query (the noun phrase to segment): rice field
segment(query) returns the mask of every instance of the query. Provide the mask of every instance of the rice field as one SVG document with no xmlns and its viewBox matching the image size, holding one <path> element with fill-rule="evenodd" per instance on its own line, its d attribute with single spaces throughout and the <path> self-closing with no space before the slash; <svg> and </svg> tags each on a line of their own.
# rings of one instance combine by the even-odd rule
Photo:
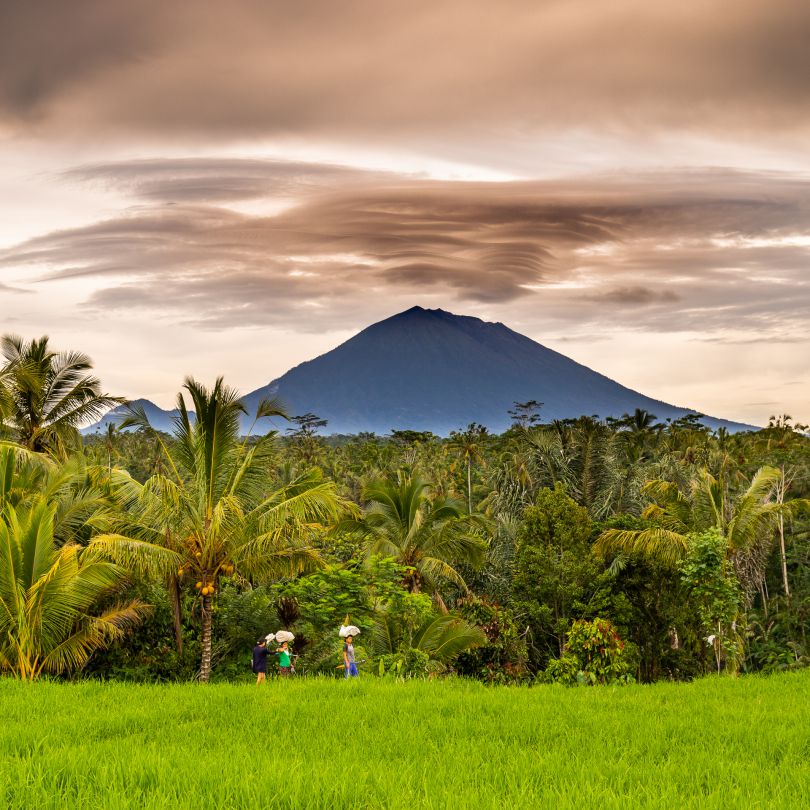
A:
<svg viewBox="0 0 810 810">
<path fill-rule="evenodd" d="M 810 671 L 766 677 L 704 679 L 695 683 L 584 689 L 487 687 L 469 681 L 398 682 L 368 677 L 349 682 L 327 679 L 274 680 L 260 687 L 244 684 L 146 686 L 99 682 L 23 684 L 0 679 L 0 797 L 7 808 L 417 808 L 806 807 L 810 805 Z"/>
</svg>

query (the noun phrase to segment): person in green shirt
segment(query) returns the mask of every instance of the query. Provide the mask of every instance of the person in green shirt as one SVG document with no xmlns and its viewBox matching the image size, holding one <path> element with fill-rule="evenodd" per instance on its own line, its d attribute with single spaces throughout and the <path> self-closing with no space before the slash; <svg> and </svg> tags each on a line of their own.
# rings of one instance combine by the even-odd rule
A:
<svg viewBox="0 0 810 810">
<path fill-rule="evenodd" d="M 281 676 L 286 677 L 290 675 L 292 667 L 291 660 L 291 655 L 289 649 L 288 642 L 285 641 L 277 651 L 276 650 L 279 660 L 279 670 Z"/>
</svg>

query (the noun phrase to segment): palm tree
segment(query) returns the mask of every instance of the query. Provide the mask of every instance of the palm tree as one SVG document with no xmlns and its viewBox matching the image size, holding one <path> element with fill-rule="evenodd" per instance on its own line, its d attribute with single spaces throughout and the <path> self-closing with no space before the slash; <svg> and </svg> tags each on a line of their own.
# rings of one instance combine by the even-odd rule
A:
<svg viewBox="0 0 810 810">
<path fill-rule="evenodd" d="M 689 547 L 688 534 L 715 528 L 726 538 L 728 556 L 733 562 L 742 586 L 749 598 L 762 579 L 768 546 L 773 538 L 779 517 L 791 514 L 808 502 L 801 500 L 780 503 L 775 496 L 781 477 L 781 471 L 771 467 L 761 467 L 744 490 L 735 496 L 730 494 L 723 477 L 716 478 L 704 469 L 697 474 L 686 491 L 673 482 L 653 479 L 644 486 L 644 493 L 653 501 L 642 514 L 651 521 L 650 527 L 640 530 L 609 529 L 599 537 L 594 548 L 603 556 L 617 553 L 642 555 L 672 566 L 685 556 Z"/>
<path fill-rule="evenodd" d="M 488 510 L 505 496 L 510 501 L 509 491 L 522 493 L 523 506 L 530 505 L 541 487 L 553 487 L 557 481 L 564 483 L 572 498 L 587 508 L 595 519 L 601 519 L 617 511 L 634 511 L 639 485 L 640 468 L 633 465 L 622 465 L 617 450 L 617 434 L 595 417 L 581 417 L 575 420 L 556 420 L 549 425 L 522 432 L 516 437 L 520 451 L 514 458 L 505 460 L 508 467 L 520 463 L 526 466 L 528 486 L 518 486 L 514 475 L 508 468 L 495 477 L 496 488 L 486 500 Z"/>
<path fill-rule="evenodd" d="M 409 569 L 405 582 L 409 592 L 419 592 L 423 585 L 432 590 L 437 598 L 440 582 L 450 581 L 465 589 L 466 585 L 461 575 L 454 566 L 460 563 L 479 565 L 484 559 L 486 545 L 480 535 L 482 519 L 464 514 L 462 505 L 456 500 L 444 497 L 430 499 L 428 483 L 417 477 L 409 476 L 400 471 L 395 482 L 388 480 L 377 480 L 364 489 L 363 498 L 368 504 L 361 520 L 344 522 L 343 527 L 360 533 L 366 539 L 367 554 L 391 557 Z"/>
<path fill-rule="evenodd" d="M 127 572 L 98 555 L 93 545 L 84 548 L 72 543 L 58 546 L 54 537 L 55 505 L 40 495 L 28 506 L 15 507 L 6 503 L 0 518 L 0 670 L 7 670 L 20 679 L 33 680 L 43 673 L 60 674 L 81 668 L 93 653 L 121 636 L 144 616 L 148 608 L 138 600 L 114 604 L 97 611 L 99 602 L 115 593 L 125 580 Z"/>
<path fill-rule="evenodd" d="M 6 423 L 9 418 L 13 408 L 13 402 L 11 394 L 11 380 L 12 376 L 10 364 L 6 363 L 0 367 L 0 439 L 5 439 L 9 431 Z"/>
<path fill-rule="evenodd" d="M 6 361 L 0 382 L 4 391 L 1 401 L 3 425 L 17 442 L 28 449 L 65 458 L 68 449 L 77 447 L 80 442 L 78 428 L 84 422 L 101 417 L 106 410 L 121 403 L 121 399 L 102 394 L 99 380 L 88 373 L 93 365 L 86 355 L 75 352 L 55 352 L 50 349 L 48 336 L 26 342 L 16 335 L 5 335 L 0 342 L 2 353 Z"/>
<path fill-rule="evenodd" d="M 373 625 L 368 645 L 369 652 L 376 657 L 393 654 L 410 649 L 415 649 L 426 654 L 430 660 L 446 666 L 451 664 L 461 653 L 487 643 L 487 637 L 483 630 L 459 617 L 449 614 L 429 618 L 417 628 L 411 629 L 392 615 L 383 614 L 378 617 Z"/>
<path fill-rule="evenodd" d="M 470 423 L 464 431 L 453 431 L 450 435 L 450 446 L 464 462 L 466 469 L 468 514 L 472 514 L 472 467 L 474 463 L 480 463 L 484 442 L 488 434 L 488 429 L 480 424 Z"/>
<path fill-rule="evenodd" d="M 116 447 L 119 430 L 118 425 L 111 421 L 107 423 L 104 433 L 103 445 L 107 454 L 107 461 L 108 473 L 112 473 L 112 467 L 113 457 L 119 455 Z"/>
<path fill-rule="evenodd" d="M 268 577 L 294 574 L 319 561 L 311 541 L 314 535 L 336 519 L 347 506 L 337 495 L 334 483 L 325 481 L 318 470 L 309 470 L 274 488 L 270 486 L 269 471 L 275 444 L 275 431 L 251 441 L 240 438 L 240 416 L 246 412 L 235 391 L 218 379 L 211 390 L 189 378 L 184 382 L 197 418 L 192 420 L 183 394 L 178 394 L 174 441 L 169 445 L 156 433 L 166 460 L 166 472 L 156 472 L 142 486 L 124 473 L 114 471 L 114 486 L 122 511 L 118 532 L 96 538 L 118 562 L 137 568 L 151 548 L 169 549 L 175 566 L 169 577 L 169 591 L 175 595 L 176 631 L 179 624 L 179 587 L 192 584 L 200 597 L 202 632 L 200 679 L 207 682 L 211 671 L 213 601 L 221 576 Z M 255 419 L 281 413 L 276 402 L 261 402 Z M 135 410 L 129 423 L 151 432 L 145 413 Z"/>
<path fill-rule="evenodd" d="M 43 498 L 54 507 L 53 532 L 57 546 L 72 543 L 86 545 L 95 530 L 103 526 L 106 513 L 112 505 L 106 484 L 107 472 L 97 467 L 89 466 L 82 455 L 74 455 L 62 464 L 48 455 L 33 452 L 13 443 L 0 443 L 0 511 L 8 504 L 15 508 L 28 507 L 39 498 Z"/>
<path fill-rule="evenodd" d="M 500 456 L 488 475 L 487 485 L 490 491 L 478 507 L 489 517 L 498 520 L 519 521 L 526 507 L 532 504 L 536 492 L 539 487 L 538 481 L 546 481 L 545 469 L 538 469 L 537 460 L 539 454 L 525 449 L 504 452 Z"/>
<path fill-rule="evenodd" d="M 559 465 L 556 478 L 566 484 L 570 496 L 581 505 L 586 507 L 594 518 L 602 518 L 610 514 L 621 504 L 624 484 L 616 457 L 615 446 L 616 436 L 606 425 L 591 417 L 581 417 L 569 423 L 555 422 L 559 445 Z"/>
<path fill-rule="evenodd" d="M 662 429 L 663 425 L 656 422 L 657 417 L 644 409 L 636 408 L 633 414 L 625 413 L 617 423 L 620 427 L 628 429 L 631 433 L 644 433 Z"/>
</svg>

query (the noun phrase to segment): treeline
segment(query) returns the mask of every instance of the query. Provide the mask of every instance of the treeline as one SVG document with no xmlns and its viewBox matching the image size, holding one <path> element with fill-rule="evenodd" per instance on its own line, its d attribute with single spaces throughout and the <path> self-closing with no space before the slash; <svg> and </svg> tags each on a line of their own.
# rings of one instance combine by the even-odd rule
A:
<svg viewBox="0 0 810 810">
<path fill-rule="evenodd" d="M 83 355 L 53 353 L 45 341 L 4 339 L 0 394 L 4 441 L 0 450 L 0 640 L 0 667 L 21 677 L 86 675 L 149 680 L 244 677 L 252 642 L 269 631 L 284 628 L 295 632 L 300 672 L 333 672 L 340 659 L 336 628 L 347 618 L 362 629 L 357 655 L 375 675 L 421 676 L 457 673 L 493 682 L 552 680 L 568 683 L 691 678 L 706 673 L 784 669 L 807 665 L 810 606 L 810 446 L 805 427 L 782 415 L 761 431 L 735 435 L 702 427 L 698 414 L 666 423 L 643 411 L 608 420 L 589 417 L 544 424 L 540 402 L 515 403 L 512 429 L 497 437 L 475 424 L 442 438 L 424 432 L 394 431 L 390 436 L 321 437 L 327 426 L 316 414 L 288 415 L 278 402 L 261 403 L 252 437 L 239 436 L 240 405 L 237 394 L 219 381 L 210 389 L 189 379 L 177 401 L 181 416 L 172 435 L 154 432 L 143 414 L 133 411 L 126 424 L 82 441 L 76 427 L 116 401 L 103 395 Z"/>
</svg>

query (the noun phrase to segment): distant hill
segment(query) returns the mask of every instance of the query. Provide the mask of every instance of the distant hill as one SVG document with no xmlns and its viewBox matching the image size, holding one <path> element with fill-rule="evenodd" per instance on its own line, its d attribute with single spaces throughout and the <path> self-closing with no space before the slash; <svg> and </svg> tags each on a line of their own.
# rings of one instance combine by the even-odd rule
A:
<svg viewBox="0 0 810 810">
<path fill-rule="evenodd" d="M 261 399 L 277 395 L 292 414 L 314 413 L 328 421 L 325 433 L 356 433 L 366 431 L 385 435 L 393 429 L 429 430 L 442 436 L 476 421 L 499 433 L 511 424 L 507 413 L 515 402 L 542 401 L 541 421 L 591 415 L 619 417 L 640 408 L 655 414 L 660 421 L 679 418 L 695 410 L 665 403 L 628 388 L 500 324 L 438 310 L 413 308 L 370 326 L 331 351 L 295 367 L 267 385 L 242 398 L 250 415 L 243 423 L 247 431 Z M 158 429 L 169 430 L 174 412 L 164 411 L 146 400 L 139 400 Z M 724 427 L 734 432 L 754 427 L 707 416 L 702 422 L 713 428 Z M 117 418 L 118 408 L 99 422 Z"/>
<path fill-rule="evenodd" d="M 173 420 L 179 413 L 176 408 L 170 411 L 162 409 L 147 399 L 138 399 L 131 402 L 130 406 L 143 408 L 153 428 L 165 432 L 171 432 L 173 428 Z M 83 435 L 90 435 L 106 432 L 108 424 L 112 423 L 118 425 L 129 415 L 126 406 L 120 406 L 111 410 L 98 422 L 82 430 Z"/>
</svg>

